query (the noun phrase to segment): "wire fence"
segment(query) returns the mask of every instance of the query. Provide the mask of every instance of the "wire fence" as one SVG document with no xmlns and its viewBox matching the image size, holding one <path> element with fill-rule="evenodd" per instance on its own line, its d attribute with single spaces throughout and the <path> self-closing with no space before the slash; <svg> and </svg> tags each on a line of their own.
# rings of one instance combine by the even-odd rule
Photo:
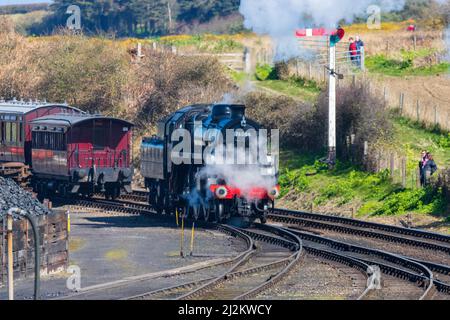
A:
<svg viewBox="0 0 450 320">
<path fill-rule="evenodd" d="M 384 100 L 387 108 L 399 109 L 402 115 L 418 122 L 433 126 L 438 126 L 442 129 L 450 131 L 450 101 L 441 101 L 432 97 L 424 97 L 423 92 L 428 90 L 404 90 L 376 80 L 369 79 L 365 73 L 365 61 L 366 51 L 364 47 L 360 50 L 355 51 L 350 50 L 350 43 L 344 41 L 336 44 L 336 73 L 344 75 L 343 79 L 337 79 L 337 86 L 346 85 L 359 85 L 363 83 L 368 86 L 370 91 Z M 291 75 L 320 83 L 328 82 L 329 72 L 328 68 L 329 62 L 329 42 L 325 37 L 305 38 L 298 41 L 303 56 L 295 59 L 289 64 L 288 68 Z M 235 71 L 252 74 L 258 64 L 273 64 L 275 53 L 273 47 L 263 47 L 247 48 L 241 52 L 217 54 L 213 53 L 185 53 L 177 47 L 154 43 L 148 47 L 152 50 L 161 51 L 188 56 L 203 56 L 214 57 L 229 68 Z M 412 47 L 419 47 L 417 37 L 412 36 L 412 41 Z"/>
</svg>

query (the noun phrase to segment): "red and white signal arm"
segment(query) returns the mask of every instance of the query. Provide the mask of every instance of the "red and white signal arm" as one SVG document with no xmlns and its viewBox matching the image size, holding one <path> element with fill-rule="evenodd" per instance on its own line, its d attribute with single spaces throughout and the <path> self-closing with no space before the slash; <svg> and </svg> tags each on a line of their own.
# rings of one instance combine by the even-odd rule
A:
<svg viewBox="0 0 450 320">
<path fill-rule="evenodd" d="M 345 33 L 344 29 L 340 28 L 331 30 L 330 29 L 320 28 L 308 28 L 306 29 L 298 29 L 296 32 L 296 37 L 303 38 L 308 37 L 325 36 L 329 36 L 336 35 L 341 39 L 344 37 Z"/>
<path fill-rule="evenodd" d="M 296 31 L 296 36 L 300 38 L 305 37 L 323 36 L 327 36 L 330 35 L 329 31 L 323 28 L 318 28 L 314 29 L 312 28 L 309 28 L 305 29 L 300 29 Z"/>
</svg>

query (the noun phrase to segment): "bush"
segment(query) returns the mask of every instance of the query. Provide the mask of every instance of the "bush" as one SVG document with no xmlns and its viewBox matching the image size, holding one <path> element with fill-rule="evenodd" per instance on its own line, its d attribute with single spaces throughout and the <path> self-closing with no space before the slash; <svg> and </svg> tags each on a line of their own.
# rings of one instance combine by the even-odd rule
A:
<svg viewBox="0 0 450 320">
<path fill-rule="evenodd" d="M 245 96 L 244 101 L 248 109 L 249 116 L 260 122 L 267 128 L 272 129 L 276 128 L 280 130 L 280 141 L 283 146 L 298 148 L 303 151 L 312 152 L 321 152 L 327 145 L 328 94 L 324 90 L 319 97 L 318 102 L 314 105 L 297 101 L 285 96 L 272 96 L 262 93 L 250 93 Z M 339 150 L 346 150 L 346 137 L 355 134 L 357 144 L 362 148 L 364 141 L 375 142 L 381 139 L 388 139 L 392 128 L 387 114 L 384 110 L 384 104 L 380 99 L 370 94 L 368 90 L 364 87 L 341 87 L 337 96 L 337 141 Z"/>
<path fill-rule="evenodd" d="M 64 101 L 90 112 L 113 112 L 121 107 L 123 88 L 128 78 L 129 60 L 129 55 L 116 44 L 105 40 L 89 39 L 82 36 L 60 35 L 50 39 L 42 50 L 36 53 L 40 57 L 38 66 L 42 71 L 42 79 L 38 86 L 38 92 L 45 93 L 47 101 Z"/>
<path fill-rule="evenodd" d="M 259 92 L 253 92 L 246 95 L 243 102 L 246 104 L 249 117 L 261 123 L 265 128 L 272 129 L 280 129 L 280 143 L 287 147 L 291 146 L 300 148 L 303 150 L 318 150 L 323 144 L 323 139 L 322 135 L 316 133 L 322 128 L 321 120 L 316 118 L 316 108 L 311 104 L 299 102 L 287 96 L 274 96 Z"/>
<path fill-rule="evenodd" d="M 439 147 L 444 148 L 450 148 L 450 133 L 446 134 L 448 135 L 442 135 L 439 140 L 438 143 Z"/>
<path fill-rule="evenodd" d="M 168 53 L 143 50 L 144 58 L 137 63 L 129 53 L 130 43 L 63 33 L 49 37 L 37 38 L 25 38 L 15 33 L 13 27 L 7 28 L 5 20 L 0 19 L 0 97 L 48 100 L 54 102 L 67 102 L 86 111 L 94 112 L 99 111 L 108 115 L 118 116 L 135 123 L 139 132 L 147 134 L 154 132 L 155 121 L 185 105 L 197 103 L 210 103 L 221 100 L 224 94 L 233 90 L 233 85 L 226 75 L 223 66 L 214 58 L 180 56 Z"/>
<path fill-rule="evenodd" d="M 255 74 L 256 78 L 260 81 L 272 80 L 277 79 L 276 72 L 275 68 L 268 64 L 259 64 L 256 66 L 256 70 Z"/>
<path fill-rule="evenodd" d="M 146 86 L 151 85 L 149 89 L 142 89 L 143 92 L 140 98 L 141 104 L 137 117 L 138 121 L 143 126 L 147 123 L 152 123 L 177 110 L 184 106 L 192 104 L 220 102 L 223 98 L 224 94 L 233 91 L 234 87 L 232 83 L 225 74 L 223 66 L 218 60 L 214 58 L 179 56 L 171 54 L 148 51 L 138 72 L 139 82 Z"/>
</svg>

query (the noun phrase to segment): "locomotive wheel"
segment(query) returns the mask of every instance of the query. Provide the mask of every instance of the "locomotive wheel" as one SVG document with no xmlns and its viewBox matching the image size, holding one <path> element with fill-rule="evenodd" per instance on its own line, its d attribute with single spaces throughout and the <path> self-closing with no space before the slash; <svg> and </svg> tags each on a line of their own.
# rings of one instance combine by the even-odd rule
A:
<svg viewBox="0 0 450 320">
<path fill-rule="evenodd" d="M 214 209 L 212 212 L 210 209 L 209 220 L 210 222 L 214 222 L 215 223 L 220 222 L 223 216 L 224 212 L 224 207 L 222 203 L 220 203 L 216 202 L 214 205 Z"/>
<path fill-rule="evenodd" d="M 180 217 L 183 219 L 189 219 L 192 213 L 192 208 L 188 205 L 184 206 L 181 210 L 181 214 Z"/>
<path fill-rule="evenodd" d="M 203 205 L 204 210 L 203 211 L 203 219 L 205 222 L 209 222 L 210 218 L 213 214 L 213 212 L 211 206 L 205 207 Z"/>
<path fill-rule="evenodd" d="M 201 209 L 201 205 L 195 204 L 197 205 L 192 206 L 190 210 L 191 210 L 192 214 L 192 217 L 194 221 L 198 221 L 200 217 Z"/>
<path fill-rule="evenodd" d="M 220 204 L 217 204 L 216 213 L 216 222 L 219 221 L 219 222 L 223 221 L 225 217 L 224 216 L 224 205 L 222 203 L 218 203 Z"/>
<path fill-rule="evenodd" d="M 208 209 L 204 206 L 206 205 L 201 204 L 200 206 L 199 204 L 199 216 L 198 220 L 202 220 L 202 219 L 207 222 L 206 217 L 208 214 Z"/>
<path fill-rule="evenodd" d="M 106 200 L 110 200 L 111 198 L 111 193 L 109 188 L 106 188 L 105 193 L 104 191 L 104 195 Z"/>
<path fill-rule="evenodd" d="M 111 197 L 114 202 L 119 196 L 120 198 L 120 188 L 118 187 L 113 187 L 111 190 Z"/>
</svg>

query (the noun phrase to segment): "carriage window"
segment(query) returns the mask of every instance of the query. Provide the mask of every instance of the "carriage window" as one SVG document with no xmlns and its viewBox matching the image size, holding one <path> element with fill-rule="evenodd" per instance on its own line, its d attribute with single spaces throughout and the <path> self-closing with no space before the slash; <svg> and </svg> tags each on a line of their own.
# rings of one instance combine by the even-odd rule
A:
<svg viewBox="0 0 450 320">
<path fill-rule="evenodd" d="M 57 151 L 65 151 L 66 149 L 65 137 L 63 133 L 47 132 L 33 132 L 32 143 L 34 149 L 52 150 Z"/>
<path fill-rule="evenodd" d="M 11 132 L 12 123 L 10 122 L 6 122 L 5 125 L 5 132 L 6 130 L 5 138 L 5 142 L 11 142 L 12 137 Z"/>
<path fill-rule="evenodd" d="M 93 143 L 94 149 L 101 150 L 105 148 L 107 146 L 108 136 L 109 135 L 105 129 L 105 126 L 100 122 L 96 122 L 95 125 L 94 130 L 94 134 Z"/>
<path fill-rule="evenodd" d="M 11 123 L 11 138 L 10 142 L 15 143 L 18 141 L 18 137 L 17 130 L 18 132 L 18 127 L 17 123 Z"/>
</svg>

